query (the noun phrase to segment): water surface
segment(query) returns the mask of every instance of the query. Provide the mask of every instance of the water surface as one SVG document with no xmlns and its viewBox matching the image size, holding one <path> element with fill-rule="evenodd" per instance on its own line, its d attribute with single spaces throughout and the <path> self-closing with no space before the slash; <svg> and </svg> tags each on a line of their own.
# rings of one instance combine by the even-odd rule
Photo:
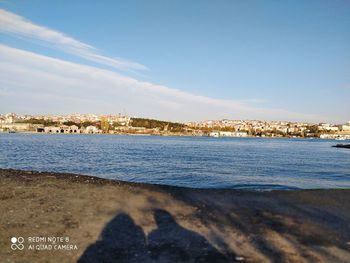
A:
<svg viewBox="0 0 350 263">
<path fill-rule="evenodd" d="M 1 133 L 0 138 L 0 168 L 9 168 L 42 171 L 67 172 L 92 175 L 110 179 L 201 188 L 243 188 L 263 190 L 275 189 L 316 188 L 350 188 L 350 150 L 330 147 L 338 142 L 332 140 L 310 139 L 262 138 L 229 138 L 183 137 L 136 136 L 102 135 L 35 134 L 16 134 Z"/>
</svg>

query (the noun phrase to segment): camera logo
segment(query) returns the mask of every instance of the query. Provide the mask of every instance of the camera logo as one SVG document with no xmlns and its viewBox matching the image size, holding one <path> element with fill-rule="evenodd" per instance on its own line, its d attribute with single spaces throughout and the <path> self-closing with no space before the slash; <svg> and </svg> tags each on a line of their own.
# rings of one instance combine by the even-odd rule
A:
<svg viewBox="0 0 350 263">
<path fill-rule="evenodd" d="M 14 250 L 23 250 L 24 248 L 24 238 L 22 237 L 12 237 L 11 240 L 11 249 Z"/>
</svg>

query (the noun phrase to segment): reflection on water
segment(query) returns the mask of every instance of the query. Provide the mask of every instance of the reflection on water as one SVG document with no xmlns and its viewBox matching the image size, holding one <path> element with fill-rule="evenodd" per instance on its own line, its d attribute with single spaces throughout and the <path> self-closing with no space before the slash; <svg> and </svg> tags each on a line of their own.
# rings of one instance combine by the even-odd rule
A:
<svg viewBox="0 0 350 263">
<path fill-rule="evenodd" d="M 180 137 L 134 136 L 99 135 L 58 135 L 36 134 L 12 134 L 2 133 L 0 137 L 0 167 L 44 171 L 69 172 L 93 175 L 107 178 L 131 181 L 206 188 L 211 187 L 264 189 L 323 188 L 350 188 L 350 150 L 330 147 L 336 142 L 330 140 L 306 139 L 236 138 Z"/>
</svg>

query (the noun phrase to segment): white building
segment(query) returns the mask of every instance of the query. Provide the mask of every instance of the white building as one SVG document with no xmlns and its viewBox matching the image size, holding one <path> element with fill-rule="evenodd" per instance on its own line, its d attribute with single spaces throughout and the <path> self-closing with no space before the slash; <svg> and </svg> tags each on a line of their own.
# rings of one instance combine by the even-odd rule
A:
<svg viewBox="0 0 350 263">
<path fill-rule="evenodd" d="M 84 131 L 84 133 L 90 134 L 101 133 L 101 129 L 100 131 L 97 127 L 93 126 L 87 126 Z"/>
<path fill-rule="evenodd" d="M 60 133 L 60 127 L 48 126 L 50 127 L 45 127 L 44 130 L 45 133 Z"/>
<path fill-rule="evenodd" d="M 59 133 L 72 134 L 81 133 L 81 132 L 78 126 L 74 125 L 70 126 L 61 125 L 63 126 L 57 127 L 53 126 L 45 127 L 44 130 L 45 133 Z"/>
<path fill-rule="evenodd" d="M 235 134 L 235 137 L 247 137 L 248 136 L 247 132 L 243 132 L 239 131 L 241 132 L 237 132 L 233 133 Z"/>
<path fill-rule="evenodd" d="M 219 137 L 220 135 L 220 133 L 218 132 L 210 132 L 209 135 L 211 137 Z"/>
<path fill-rule="evenodd" d="M 234 132 L 226 131 L 220 131 L 219 134 L 220 137 L 234 137 L 235 135 L 234 136 L 235 133 Z"/>
<path fill-rule="evenodd" d="M 240 131 L 236 132 L 224 131 L 217 131 L 209 133 L 209 136 L 212 137 L 246 137 L 248 136 L 247 132 Z"/>
<path fill-rule="evenodd" d="M 35 131 L 36 126 L 40 126 L 39 125 L 35 125 L 28 123 L 3 123 L 1 124 L 0 125 L 0 129 L 1 127 L 3 131 L 9 130 L 10 131 Z"/>
<path fill-rule="evenodd" d="M 349 124 L 342 125 L 342 131 L 350 131 L 350 122 L 347 123 Z"/>
<path fill-rule="evenodd" d="M 323 131 L 338 131 L 339 129 L 338 127 L 327 123 L 322 123 L 322 124 L 318 126 L 318 130 Z"/>
</svg>

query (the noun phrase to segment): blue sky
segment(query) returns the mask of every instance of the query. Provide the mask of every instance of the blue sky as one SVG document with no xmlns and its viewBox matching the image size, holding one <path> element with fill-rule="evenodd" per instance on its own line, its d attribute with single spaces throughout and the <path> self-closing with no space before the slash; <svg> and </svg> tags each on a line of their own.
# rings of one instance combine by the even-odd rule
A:
<svg viewBox="0 0 350 263">
<path fill-rule="evenodd" d="M 115 113 L 125 111 L 134 115 L 175 120 L 199 120 L 216 118 L 245 119 L 283 119 L 290 120 L 344 122 L 350 119 L 350 1 L 124 1 L 38 1 L 0 1 L 0 7 L 6 13 L 0 13 L 0 18 L 7 20 L 0 24 L 0 58 L 3 62 L 0 85 L 0 112 L 15 111 L 21 113 L 69 113 L 74 112 Z M 55 38 L 50 38 L 51 31 L 60 33 L 60 43 L 56 45 Z M 70 72 L 64 72 L 65 62 L 72 62 Z M 89 79 L 95 69 L 100 79 Z M 91 67 L 83 74 L 80 69 L 84 65 Z M 31 72 L 34 63 L 37 67 L 36 73 Z M 40 26 L 34 30 L 29 25 Z M 66 44 L 67 38 L 75 40 Z M 16 60 L 18 56 L 27 58 Z M 18 19 L 26 23 L 19 24 Z"/>
</svg>

